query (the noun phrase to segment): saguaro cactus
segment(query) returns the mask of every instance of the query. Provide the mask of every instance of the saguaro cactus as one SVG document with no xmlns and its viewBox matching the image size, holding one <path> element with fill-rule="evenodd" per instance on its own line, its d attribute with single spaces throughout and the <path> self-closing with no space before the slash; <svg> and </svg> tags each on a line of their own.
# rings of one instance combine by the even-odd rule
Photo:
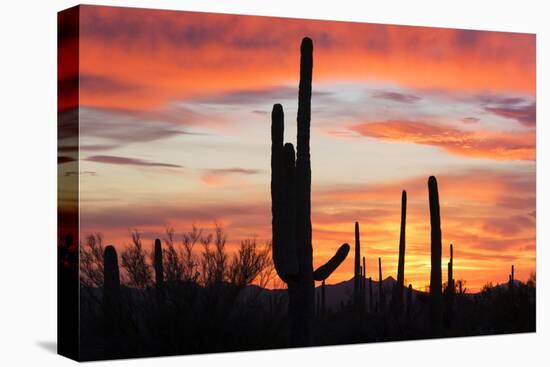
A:
<svg viewBox="0 0 550 367">
<path fill-rule="evenodd" d="M 362 283 L 361 302 L 361 307 L 363 312 L 365 311 L 366 305 L 366 259 L 364 255 L 363 257 L 362 276 L 362 280 L 361 285 Z"/>
<path fill-rule="evenodd" d="M 449 294 L 449 296 L 452 296 L 455 292 L 455 287 L 453 275 L 453 245 L 451 242 L 450 247 L 450 258 L 448 264 L 448 274 L 447 287 Z"/>
<path fill-rule="evenodd" d="M 511 265 L 511 273 L 509 275 L 509 288 L 513 288 L 514 286 L 514 274 L 515 268 L 514 270 L 514 265 Z"/>
<path fill-rule="evenodd" d="M 156 239 L 154 246 L 154 260 L 155 280 L 156 294 L 158 302 L 163 300 L 164 294 L 164 283 L 163 260 L 163 253 L 160 239 Z"/>
<path fill-rule="evenodd" d="M 439 198 L 437 181 L 434 176 L 430 176 L 428 181 L 430 214 L 431 234 L 431 265 L 430 288 L 430 317 L 432 333 L 436 334 L 440 332 L 441 324 L 441 288 L 442 284 L 441 263 L 441 255 L 442 251 L 440 213 Z"/>
<path fill-rule="evenodd" d="M 385 300 L 383 288 L 382 268 L 381 263 L 381 259 L 379 256 L 378 260 L 379 268 L 379 294 L 379 305 L 380 305 L 379 309 L 382 310 L 385 306 Z"/>
<path fill-rule="evenodd" d="M 103 300 L 104 322 L 104 329 L 106 338 L 113 337 L 119 327 L 117 327 L 120 314 L 120 278 L 117 254 L 115 248 L 111 245 L 105 247 L 104 254 L 104 275 Z"/>
<path fill-rule="evenodd" d="M 311 201 L 311 170 L 309 142 L 310 138 L 311 90 L 313 59 L 313 44 L 311 39 L 306 37 L 302 41 L 301 47 L 297 126 L 297 152 L 295 157 L 294 146 L 290 143 L 283 145 L 284 137 L 284 114 L 281 104 L 275 104 L 272 111 L 271 184 L 272 206 L 272 227 L 273 261 L 278 275 L 288 285 L 289 306 L 288 304 L 290 342 L 292 346 L 304 346 L 310 344 L 311 328 L 314 312 L 314 279 L 325 280 L 344 259 L 349 251 L 349 244 L 344 244 L 327 264 L 318 269 L 314 278 L 312 258 Z"/>
<path fill-rule="evenodd" d="M 405 190 L 402 191 L 401 208 L 401 223 L 400 230 L 399 253 L 398 264 L 397 281 L 395 286 L 393 298 L 395 307 L 397 312 L 401 312 L 403 305 L 404 274 L 405 258 L 406 219 L 406 215 L 407 195 Z"/>
</svg>

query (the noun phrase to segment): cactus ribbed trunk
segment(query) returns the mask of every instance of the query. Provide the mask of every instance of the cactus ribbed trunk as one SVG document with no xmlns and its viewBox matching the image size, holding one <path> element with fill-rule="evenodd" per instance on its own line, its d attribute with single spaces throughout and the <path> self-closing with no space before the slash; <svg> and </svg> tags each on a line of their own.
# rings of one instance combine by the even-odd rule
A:
<svg viewBox="0 0 550 367">
<path fill-rule="evenodd" d="M 118 330 L 118 326 L 120 315 L 120 278 L 117 254 L 115 248 L 111 245 L 105 247 L 104 254 L 104 274 L 103 301 L 104 323 L 104 331 L 106 340 L 108 341 L 115 336 Z M 108 350 L 111 344 L 107 341 L 106 347 Z"/>
<path fill-rule="evenodd" d="M 360 250 L 360 242 L 359 223 L 355 221 L 355 247 L 354 270 L 354 306 L 356 311 L 359 311 L 360 303 L 361 268 L 360 261 L 361 257 Z"/>
<path fill-rule="evenodd" d="M 296 198 L 295 202 L 296 214 L 295 226 L 296 244 L 296 257 L 300 276 L 288 282 L 289 300 L 290 339 L 291 346 L 306 346 L 310 344 L 313 309 L 314 286 L 312 256 L 311 209 L 311 172 L 309 143 L 310 139 L 310 115 L 311 107 L 312 57 L 313 46 L 310 38 L 305 38 L 302 42 L 301 49 L 297 128 L 297 148 L 295 174 L 295 192 Z"/>
<path fill-rule="evenodd" d="M 442 238 L 441 230 L 439 198 L 437 181 L 434 176 L 430 176 L 428 181 L 430 214 L 431 234 L 431 265 L 430 288 L 430 322 L 432 333 L 436 335 L 440 333 L 442 320 L 441 315 L 441 298 L 442 276 L 441 272 Z"/>
</svg>

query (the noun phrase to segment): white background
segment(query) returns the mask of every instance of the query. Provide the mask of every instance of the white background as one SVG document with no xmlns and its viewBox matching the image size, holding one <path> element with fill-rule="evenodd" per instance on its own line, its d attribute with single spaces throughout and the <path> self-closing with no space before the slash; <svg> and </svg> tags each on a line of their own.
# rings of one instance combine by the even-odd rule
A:
<svg viewBox="0 0 550 367">
<path fill-rule="evenodd" d="M 36 365 L 68 365 L 72 362 L 55 354 L 56 324 L 56 11 L 78 4 L 73 1 L 45 0 L 35 1 L 3 1 L 0 18 L 0 87 L 1 93 L 0 105 L 0 366 Z M 548 120 L 550 54 L 549 11 L 544 9 L 546 1 L 440 1 L 408 0 L 398 1 L 322 1 L 285 0 L 269 1 L 206 0 L 196 1 L 98 1 L 97 4 L 295 17 L 384 23 L 527 32 L 537 34 L 537 263 L 537 334 L 389 343 L 267 352 L 253 352 L 106 362 L 122 366 L 130 365 L 143 366 L 153 363 L 160 366 L 209 365 L 235 366 L 252 365 L 272 366 L 305 364 L 318 366 L 356 363 L 363 366 L 384 365 L 465 366 L 529 366 L 548 365 L 550 344 L 548 268 L 549 212 L 549 152 L 550 138 Z"/>
</svg>

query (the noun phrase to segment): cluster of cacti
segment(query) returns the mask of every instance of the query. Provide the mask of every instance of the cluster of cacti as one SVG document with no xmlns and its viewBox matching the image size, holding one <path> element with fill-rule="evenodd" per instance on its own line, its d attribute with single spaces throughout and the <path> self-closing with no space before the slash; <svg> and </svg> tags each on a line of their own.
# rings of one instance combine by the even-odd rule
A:
<svg viewBox="0 0 550 367">
<path fill-rule="evenodd" d="M 294 346 L 309 345 L 314 311 L 314 280 L 322 281 L 328 277 L 344 259 L 349 251 L 349 245 L 344 244 L 327 264 L 316 271 L 314 276 L 312 260 L 311 197 L 311 170 L 309 142 L 310 138 L 310 129 L 313 56 L 313 44 L 311 39 L 306 37 L 302 40 L 300 52 L 300 74 L 297 122 L 297 150 L 295 155 L 294 146 L 290 143 L 284 144 L 284 114 L 281 104 L 275 104 L 272 111 L 271 184 L 272 208 L 272 229 L 273 261 L 278 275 L 288 285 L 289 306 L 288 304 L 290 343 Z"/>
<path fill-rule="evenodd" d="M 428 181 L 430 216 L 431 234 L 431 265 L 430 288 L 430 322 L 432 333 L 436 334 L 440 332 L 441 324 L 441 293 L 442 283 L 441 264 L 442 248 L 439 198 L 437 182 L 435 176 L 430 176 Z"/>
</svg>

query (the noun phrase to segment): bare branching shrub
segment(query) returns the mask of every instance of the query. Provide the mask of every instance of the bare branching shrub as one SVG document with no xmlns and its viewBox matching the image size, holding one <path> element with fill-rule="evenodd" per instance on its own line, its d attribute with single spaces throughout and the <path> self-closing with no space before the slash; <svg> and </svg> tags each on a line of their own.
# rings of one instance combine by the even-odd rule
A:
<svg viewBox="0 0 550 367">
<path fill-rule="evenodd" d="M 89 234 L 84 242 L 80 247 L 80 278 L 81 284 L 85 287 L 94 287 L 98 288 L 103 286 L 103 255 L 104 251 L 103 240 L 101 233 L 94 234 Z"/>
<path fill-rule="evenodd" d="M 219 284 L 223 282 L 227 279 L 227 264 L 228 256 L 225 250 L 225 245 L 227 241 L 227 236 L 223 229 L 220 225 L 216 224 L 213 235 L 202 236 L 200 241 L 202 246 L 202 251 L 200 263 L 201 273 L 201 280 L 204 286 L 215 284 Z"/>
<path fill-rule="evenodd" d="M 129 287 L 146 288 L 152 283 L 152 272 L 151 267 L 146 260 L 149 255 L 143 248 L 139 231 L 135 230 L 131 232 L 132 244 L 122 252 L 121 259 L 121 264 L 126 273 L 126 282 Z"/>
<path fill-rule="evenodd" d="M 268 243 L 264 248 L 258 248 L 255 238 L 242 241 L 238 252 L 234 255 L 228 271 L 229 282 L 240 289 L 252 284 L 257 278 L 261 284 L 259 285 L 263 287 L 269 282 L 272 268 L 271 264 L 270 247 Z"/>
<path fill-rule="evenodd" d="M 163 253 L 163 264 L 165 280 L 169 282 L 174 282 L 183 280 L 184 271 L 185 267 L 181 259 L 179 254 L 174 245 L 174 228 L 166 228 L 166 237 L 164 238 L 164 242 L 166 246 L 166 250 Z"/>
<path fill-rule="evenodd" d="M 185 281 L 196 282 L 199 276 L 198 269 L 198 261 L 197 261 L 193 251 L 195 246 L 198 242 L 205 243 L 211 243 L 211 234 L 203 236 L 203 230 L 198 228 L 193 224 L 192 230 L 183 234 L 182 239 L 183 248 L 181 252 L 181 258 L 183 266 L 183 277 Z"/>
</svg>

